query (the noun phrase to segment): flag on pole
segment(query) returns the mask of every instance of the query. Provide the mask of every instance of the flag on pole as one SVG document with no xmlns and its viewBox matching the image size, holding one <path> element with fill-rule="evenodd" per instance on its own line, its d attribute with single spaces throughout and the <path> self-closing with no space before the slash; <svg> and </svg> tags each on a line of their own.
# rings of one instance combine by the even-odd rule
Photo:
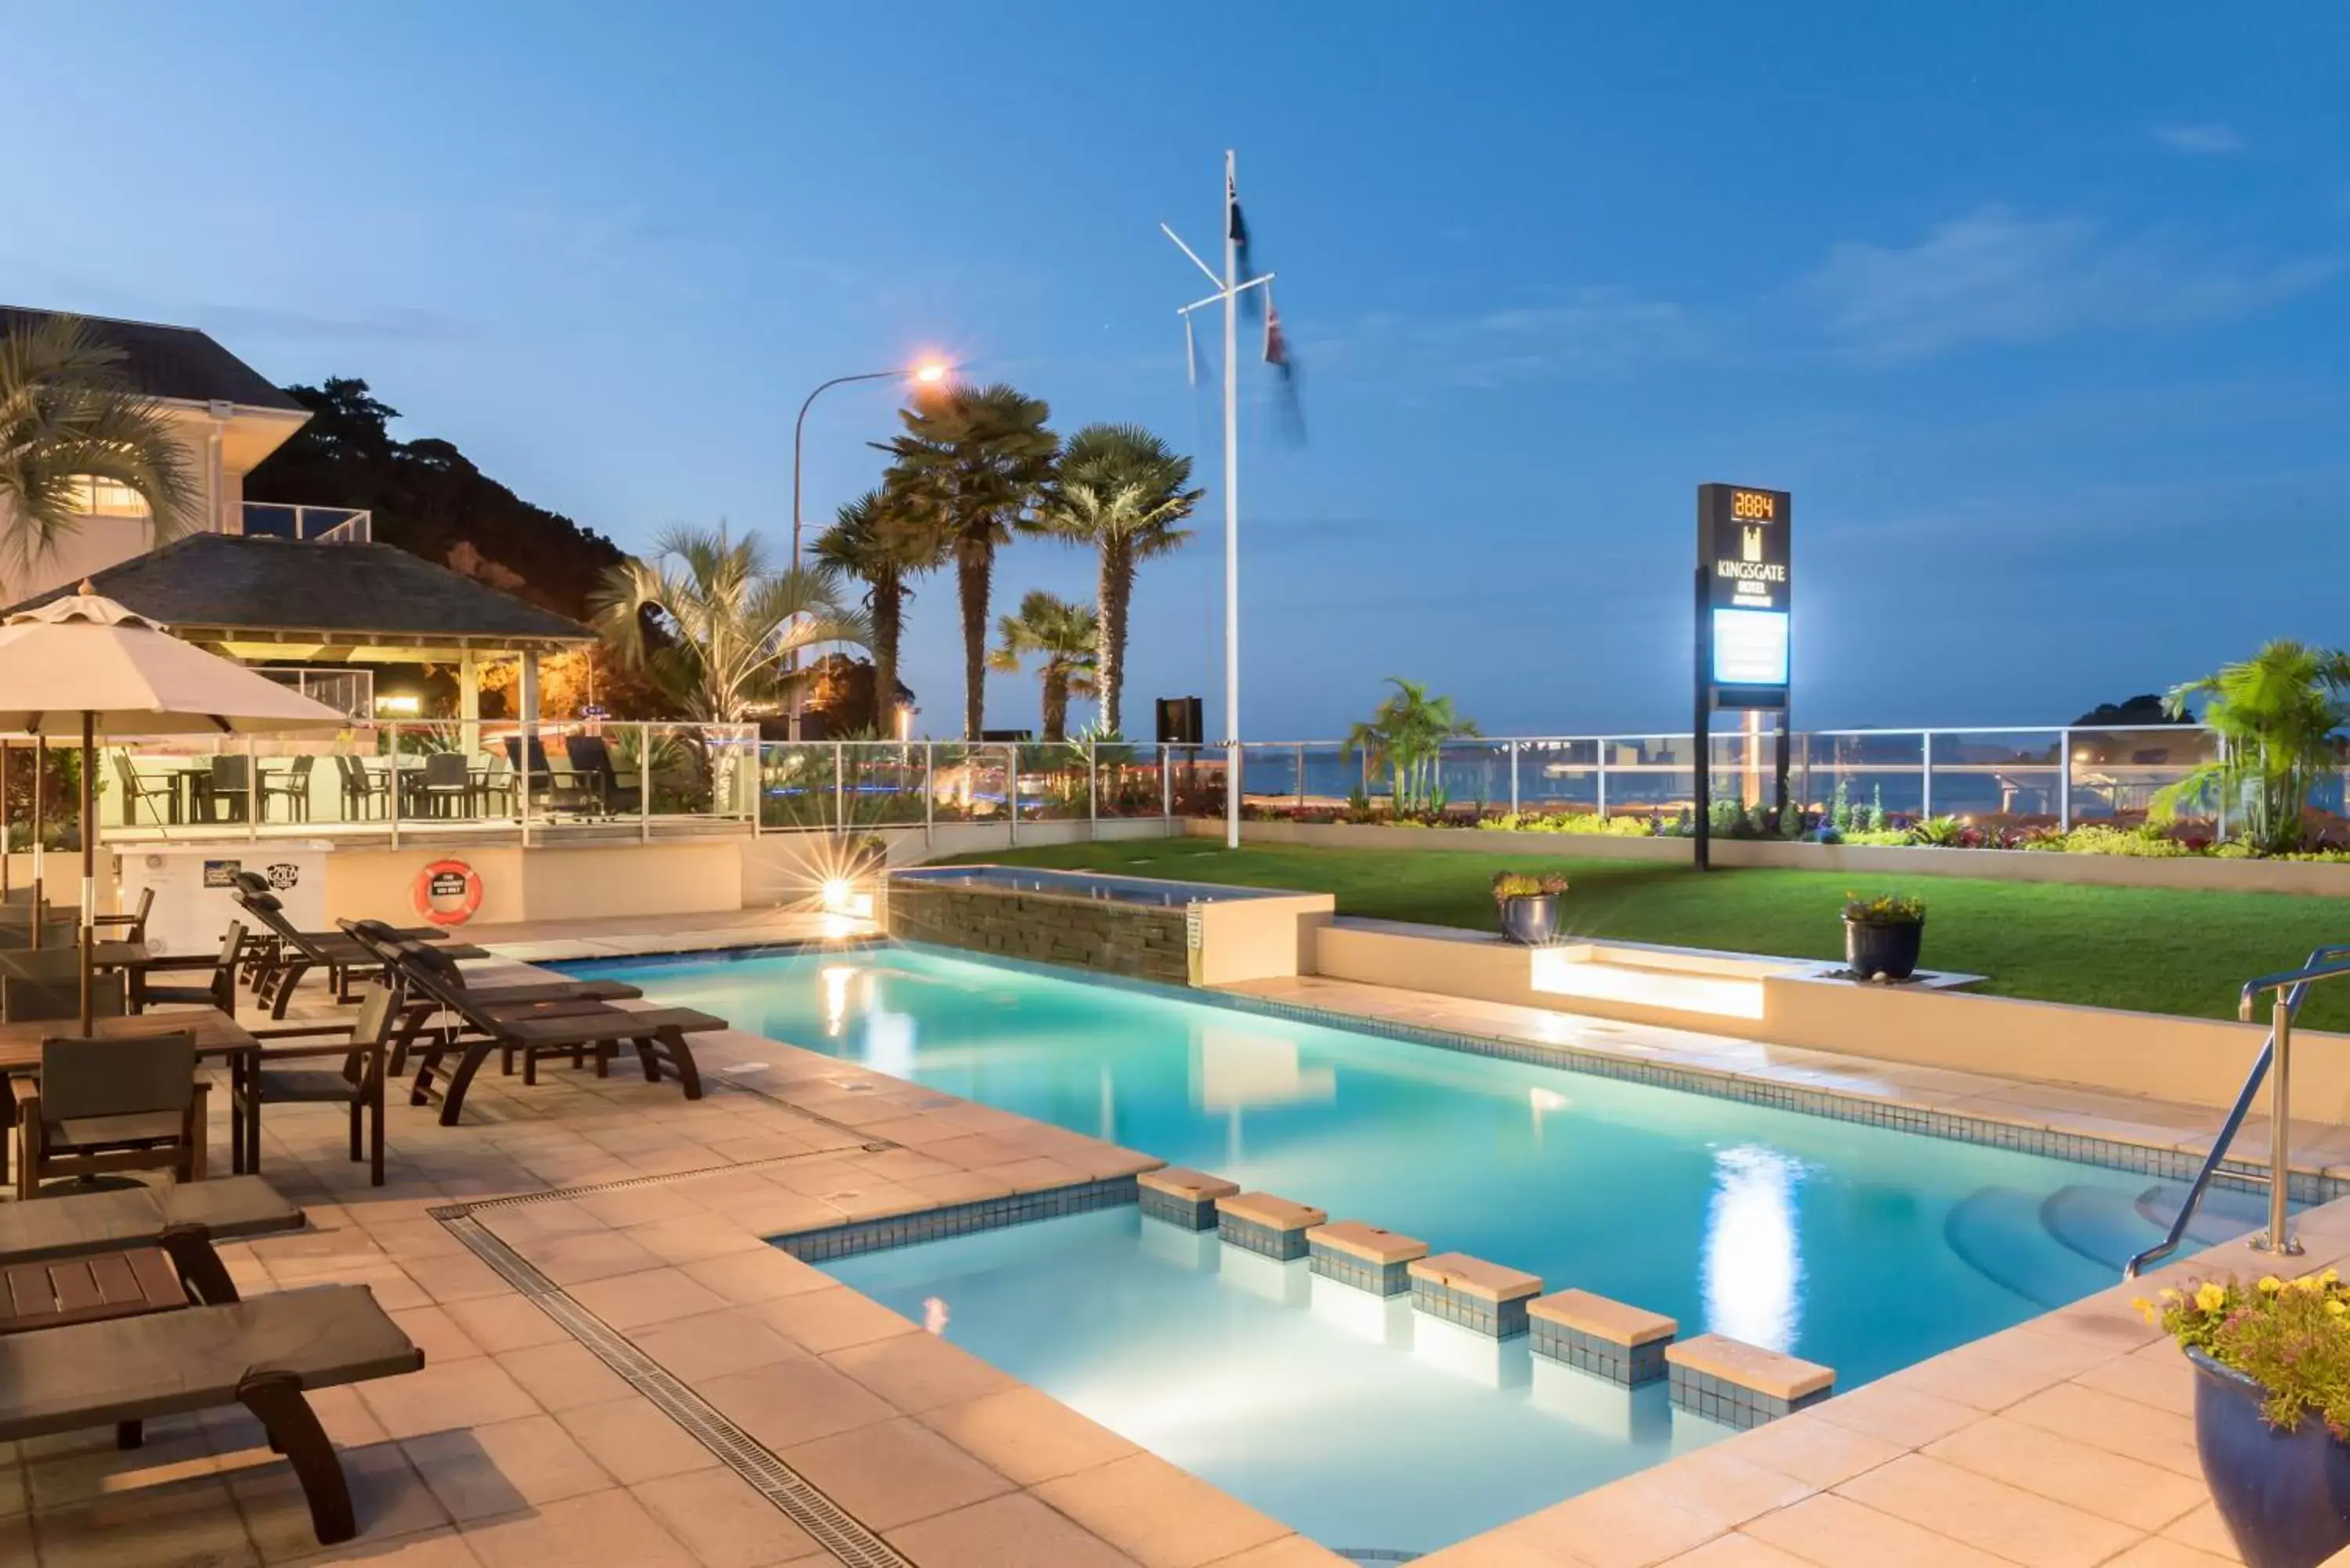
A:
<svg viewBox="0 0 2350 1568">
<path fill-rule="evenodd" d="M 1287 340 L 1281 326 L 1277 307 L 1268 298 L 1265 314 L 1263 357 L 1266 363 L 1276 368 L 1284 381 L 1291 379 L 1294 369 L 1290 356 Z"/>
<path fill-rule="evenodd" d="M 1236 266 L 1236 284 L 1246 284 L 1257 275 L 1252 261 L 1248 229 L 1237 197 L 1235 182 L 1227 175 L 1228 237 L 1234 247 Z M 1243 310 L 1253 317 L 1261 311 L 1261 302 L 1255 297 L 1257 290 L 1247 290 L 1242 295 L 1241 304 Z"/>
</svg>

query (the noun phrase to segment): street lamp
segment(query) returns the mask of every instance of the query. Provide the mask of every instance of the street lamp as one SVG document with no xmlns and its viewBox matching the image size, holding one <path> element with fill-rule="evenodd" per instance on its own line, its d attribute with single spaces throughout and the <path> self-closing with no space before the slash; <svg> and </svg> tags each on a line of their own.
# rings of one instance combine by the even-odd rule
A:
<svg viewBox="0 0 2350 1568">
<path fill-rule="evenodd" d="M 858 382 L 906 379 L 921 385 L 933 386 L 942 382 L 955 367 L 933 358 L 913 367 L 835 377 L 817 385 L 803 401 L 795 422 L 792 477 L 792 525 L 791 566 L 796 572 L 802 565 L 802 460 L 805 421 L 816 399 L 831 387 Z M 802 696 L 795 691 L 789 731 L 794 741 L 800 738 Z M 794 649 L 787 667 L 795 671 L 798 666 L 798 652 Z"/>
</svg>

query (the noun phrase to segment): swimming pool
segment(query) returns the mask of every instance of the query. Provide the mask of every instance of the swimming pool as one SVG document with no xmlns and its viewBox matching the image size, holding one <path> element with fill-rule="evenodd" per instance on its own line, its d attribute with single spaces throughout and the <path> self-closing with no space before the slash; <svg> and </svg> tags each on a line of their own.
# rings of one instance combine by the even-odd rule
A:
<svg viewBox="0 0 2350 1568">
<path fill-rule="evenodd" d="M 1531 1355 L 1526 1338 L 1497 1343 L 1365 1293 L 1139 1215 L 1132 1206 L 848 1257 L 824 1265 L 836 1278 L 1326 1545 L 1374 1562 L 1436 1549 L 1728 1434 L 1724 1428 L 1670 1410 L 1663 1382 L 1627 1390 Z"/>
<path fill-rule="evenodd" d="M 1433 1047 L 906 948 L 884 946 L 833 952 L 728 959 L 609 961 L 566 967 L 576 973 L 629 977 L 661 1002 L 706 1008 L 746 1029 L 1232 1179 L 1544 1277 L 1549 1290 L 1577 1286 L 1678 1318 L 1683 1336 L 1711 1330 L 1834 1366 L 1842 1390 L 2115 1282 L 2126 1255 L 2156 1238 L 2175 1189 L 2139 1174 Z M 2254 1202 L 2216 1194 L 2199 1239 L 2246 1229 Z"/>
</svg>

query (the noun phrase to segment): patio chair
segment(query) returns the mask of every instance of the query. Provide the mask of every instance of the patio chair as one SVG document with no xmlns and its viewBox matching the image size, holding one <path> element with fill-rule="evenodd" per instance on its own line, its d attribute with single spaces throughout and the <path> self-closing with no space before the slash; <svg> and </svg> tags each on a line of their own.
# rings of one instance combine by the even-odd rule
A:
<svg viewBox="0 0 2350 1568">
<path fill-rule="evenodd" d="M 213 1243 L 301 1229 L 306 1216 L 257 1176 L 234 1176 L 203 1182 L 70 1192 L 36 1202 L 0 1204 L 0 1274 L 15 1266 L 50 1262 L 140 1247 L 157 1247 L 167 1254 L 192 1299 L 206 1305 L 236 1301 L 239 1294 Z"/>
<path fill-rule="evenodd" d="M 298 931 L 284 915 L 283 903 L 257 873 L 235 872 L 230 894 L 234 901 L 255 919 L 264 936 L 246 955 L 257 1002 L 273 1018 L 282 1019 L 299 981 L 314 969 L 327 975 L 336 1002 L 344 1004 L 357 1000 L 359 987 L 371 978 L 390 976 L 384 961 L 342 932 L 318 933 Z M 444 934 L 431 927 L 406 929 L 401 934 L 425 940 L 440 940 Z"/>
<path fill-rule="evenodd" d="M 56 977 L 0 976 L 0 1022 L 14 1023 L 78 1020 L 80 1008 L 78 974 Z M 93 1016 L 120 1017 L 127 1011 L 127 977 L 118 971 L 93 976 Z"/>
<path fill-rule="evenodd" d="M 93 916 L 91 924 L 111 933 L 99 939 L 140 943 L 145 942 L 147 925 L 151 914 L 155 899 L 155 888 L 151 885 L 141 888 L 133 910 Z"/>
<path fill-rule="evenodd" d="M 246 822 L 252 804 L 252 758 L 240 754 L 224 754 L 212 757 L 208 773 L 198 781 L 200 788 L 199 815 L 206 821 Z M 226 806 L 229 815 L 223 818 L 216 808 Z"/>
<path fill-rule="evenodd" d="M 462 1020 L 462 1029 L 445 1032 L 418 1050 L 421 1059 L 411 1094 L 411 1104 L 423 1106 L 432 1098 L 434 1076 L 447 1054 L 457 1051 L 461 1057 L 442 1093 L 440 1120 L 444 1127 L 457 1124 L 467 1088 L 492 1049 L 522 1056 L 525 1084 L 536 1084 L 536 1063 L 546 1057 L 568 1056 L 577 1063 L 593 1050 L 599 1077 L 607 1073 L 610 1057 L 624 1041 L 634 1047 L 649 1084 L 661 1082 L 664 1067 L 677 1077 L 688 1100 L 702 1098 L 702 1085 L 686 1035 L 725 1027 L 725 1021 L 692 1009 L 624 1009 L 601 1000 L 583 997 L 506 1006 L 474 995 L 454 976 L 455 964 L 444 951 L 417 948 L 406 954 L 402 971 L 421 999 L 429 998 Z"/>
<path fill-rule="evenodd" d="M 552 1002 L 604 1002 L 641 999 L 641 989 L 618 981 L 537 981 L 490 986 L 473 985 L 456 961 L 479 954 L 479 950 L 431 947 L 405 940 L 400 931 L 379 920 L 342 921 L 345 932 L 372 953 L 404 983 L 396 1010 L 399 1021 L 388 1067 L 390 1076 L 404 1076 L 408 1053 L 434 1015 L 451 1012 L 414 974 L 418 967 L 429 968 L 439 984 L 459 989 L 480 1007 L 498 1011 L 544 1006 Z M 508 1052 L 503 1070 L 512 1073 L 512 1052 Z M 575 1055 L 575 1065 L 584 1061 L 584 1045 Z"/>
<path fill-rule="evenodd" d="M 470 815 L 473 787 L 468 760 L 463 753 L 448 752 L 427 754 L 421 770 L 403 776 L 405 811 L 413 815 L 448 818 Z"/>
<path fill-rule="evenodd" d="M 567 760 L 560 769 L 550 762 L 541 735 L 529 736 L 529 764 L 525 781 L 533 803 L 549 811 L 577 810 L 593 802 L 593 790 Z M 509 736 L 501 739 L 508 762 L 516 774 L 524 774 L 520 737 Z"/>
<path fill-rule="evenodd" d="M 349 1491 L 335 1449 L 304 1397 L 307 1391 L 414 1372 L 425 1365 L 422 1351 L 390 1320 L 365 1285 L 332 1284 L 269 1293 L 239 1302 L 74 1324 L 0 1338 L 0 1442 L 113 1425 L 121 1447 L 136 1448 L 145 1420 L 241 1404 L 261 1421 L 272 1448 L 286 1456 L 307 1498 L 317 1539 L 328 1546 L 358 1533 Z"/>
<path fill-rule="evenodd" d="M 196 955 L 158 958 L 151 961 L 132 996 L 140 1011 L 160 1004 L 210 1006 L 234 1017 L 236 1010 L 236 983 L 238 968 L 245 945 L 246 928 L 242 922 L 232 920 L 225 929 L 217 957 Z M 200 983 L 154 983 L 148 978 L 156 972 L 210 969 L 210 978 Z"/>
<path fill-rule="evenodd" d="M 341 783 L 345 819 L 356 821 L 382 817 L 387 815 L 391 774 L 369 769 L 362 757 L 338 753 L 335 758 Z"/>
<path fill-rule="evenodd" d="M 141 774 L 126 751 L 114 750 L 111 754 L 117 783 L 123 794 L 122 818 L 126 826 L 136 826 L 138 809 L 143 803 L 157 826 L 180 823 L 182 816 L 180 794 L 174 780 L 168 778 L 158 780 Z M 159 808 L 154 803 L 160 799 L 162 804 Z"/>
<path fill-rule="evenodd" d="M 22 1147 L 17 1176 L 19 1199 L 38 1198 L 42 1181 L 55 1178 L 88 1178 L 134 1170 L 170 1169 L 180 1181 L 199 1181 L 205 1171 L 205 1083 L 196 1078 L 194 1035 L 180 1033 L 131 1039 L 52 1039 L 42 1042 L 39 1088 L 29 1095 L 19 1090 L 17 1110 Z"/>
<path fill-rule="evenodd" d="M 255 1067 L 236 1092 L 235 1111 L 256 1127 L 262 1106 L 289 1103 L 342 1105 L 348 1109 L 349 1158 L 369 1160 L 371 1186 L 381 1187 L 385 1180 L 385 1067 L 397 992 L 395 986 L 377 981 L 366 988 L 357 1016 L 348 1026 L 301 1025 L 253 1032 L 263 1046 Z M 335 1067 L 304 1067 L 281 1064 L 340 1056 Z M 361 1151 L 364 1122 L 366 1153 Z"/>
<path fill-rule="evenodd" d="M 258 807 L 261 820 L 267 821 L 269 805 L 274 800 L 285 802 L 288 821 L 308 821 L 310 815 L 310 778 L 316 761 L 315 755 L 306 753 L 294 757 L 286 769 L 274 773 L 263 772 L 260 776 Z"/>
<path fill-rule="evenodd" d="M 639 784 L 623 784 L 619 779 L 607 742 L 601 736 L 576 735 L 567 742 L 567 753 L 575 770 L 591 791 L 600 810 L 608 815 L 639 810 L 643 795 Z"/>
</svg>

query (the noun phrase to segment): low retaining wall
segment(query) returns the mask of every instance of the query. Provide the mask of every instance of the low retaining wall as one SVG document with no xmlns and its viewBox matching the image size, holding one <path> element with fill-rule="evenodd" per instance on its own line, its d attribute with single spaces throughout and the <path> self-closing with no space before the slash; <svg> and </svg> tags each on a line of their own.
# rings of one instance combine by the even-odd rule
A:
<svg viewBox="0 0 2350 1568">
<path fill-rule="evenodd" d="M 1014 831 L 1007 822 L 974 823 L 941 822 L 927 829 L 918 824 L 857 830 L 856 836 L 878 836 L 884 842 L 886 865 L 915 865 L 962 855 L 984 854 L 1011 848 L 1167 836 L 1171 832 L 1166 818 L 1147 818 L 1024 822 Z M 817 832 L 769 832 L 742 843 L 743 898 L 747 905 L 789 904 L 807 899 L 819 890 L 840 840 L 834 835 Z"/>
<path fill-rule="evenodd" d="M 1316 971 L 1331 978 L 1740 1037 L 1776 1045 L 1816 1048 L 1869 1059 L 2075 1085 L 2220 1108 L 2230 1105 L 2264 1037 L 2266 1026 L 2028 1001 L 1917 987 L 1872 986 L 1819 977 L 1816 966 L 1799 961 L 1752 960 L 1759 1006 L 1689 1008 L 1606 997 L 1554 994 L 1535 990 L 1534 950 L 1453 929 L 1341 919 L 1322 929 L 1316 945 Z M 2293 1033 L 2295 1117 L 2350 1124 L 2350 1035 L 2299 1029 Z"/>
<path fill-rule="evenodd" d="M 1939 876 L 2004 881 L 2350 898 L 2350 864 L 2181 857 L 2163 858 L 2020 851 L 1716 839 L 1711 857 L 1717 867 L 1774 868 L 1893 877 Z M 1243 824 L 1243 842 L 1407 852 L 1468 853 L 1691 864 L 1694 841 L 1675 837 L 1638 837 L 1454 828 L 1409 828 L 1371 825 L 1252 822 Z M 1221 821 L 1190 819 L 1185 829 L 1191 836 L 1221 837 L 1225 830 Z"/>
<path fill-rule="evenodd" d="M 893 879 L 889 888 L 883 913 L 884 929 L 893 938 L 1035 961 L 1085 967 L 1177 986 L 1190 983 L 1186 910 L 1045 895 L 937 886 Z"/>
</svg>

